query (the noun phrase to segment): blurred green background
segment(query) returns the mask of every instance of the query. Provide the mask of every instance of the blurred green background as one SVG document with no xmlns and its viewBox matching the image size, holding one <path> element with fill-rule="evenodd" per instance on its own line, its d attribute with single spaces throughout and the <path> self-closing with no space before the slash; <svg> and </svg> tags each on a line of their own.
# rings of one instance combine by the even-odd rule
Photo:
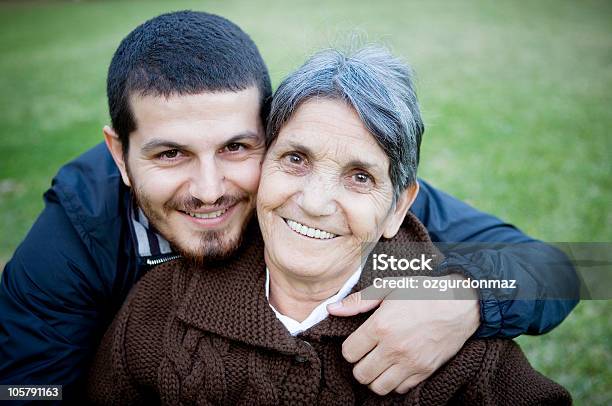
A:
<svg viewBox="0 0 612 406">
<path fill-rule="evenodd" d="M 108 120 L 105 91 L 105 74 L 112 55 L 120 40 L 139 23 L 162 12 L 188 8 L 218 13 L 237 23 L 253 37 L 268 64 L 275 85 L 317 48 L 344 44 L 355 35 L 363 41 L 382 42 L 413 65 L 417 73 L 417 87 L 427 128 L 423 144 L 420 175 L 445 191 L 513 223 L 535 237 L 549 241 L 612 241 L 612 164 L 612 3 L 608 1 L 509 1 L 503 2 L 477 1 L 310 1 L 234 1 L 150 2 L 146 1 L 24 2 L 0 3 L 0 140 L 3 152 L 0 158 L 0 265 L 7 262 L 42 207 L 42 196 L 59 166 L 102 140 L 101 128 Z M 534 367 L 569 388 L 577 404 L 612 404 L 612 301 L 583 301 L 561 326 L 547 336 L 518 338 Z"/>
</svg>

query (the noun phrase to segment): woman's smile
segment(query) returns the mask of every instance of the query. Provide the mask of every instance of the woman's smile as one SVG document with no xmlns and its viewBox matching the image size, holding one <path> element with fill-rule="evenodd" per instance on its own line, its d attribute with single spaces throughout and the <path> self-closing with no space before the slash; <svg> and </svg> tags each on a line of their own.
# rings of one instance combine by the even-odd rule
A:
<svg viewBox="0 0 612 406">
<path fill-rule="evenodd" d="M 308 225 L 292 220 L 287 219 L 283 219 L 290 229 L 300 236 L 304 236 L 312 239 L 321 240 L 329 240 L 338 237 L 338 235 L 318 228 L 308 226 Z"/>
</svg>

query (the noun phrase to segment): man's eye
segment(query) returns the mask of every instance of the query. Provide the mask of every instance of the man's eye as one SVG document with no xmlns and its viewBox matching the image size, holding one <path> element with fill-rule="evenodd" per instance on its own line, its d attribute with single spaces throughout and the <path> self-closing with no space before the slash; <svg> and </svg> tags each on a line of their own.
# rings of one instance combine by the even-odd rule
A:
<svg viewBox="0 0 612 406">
<path fill-rule="evenodd" d="M 160 158 L 163 159 L 169 160 L 176 159 L 180 153 L 180 151 L 176 149 L 171 149 L 173 150 L 168 150 L 161 153 L 159 155 Z"/>
<path fill-rule="evenodd" d="M 245 148 L 244 144 L 238 143 L 230 143 L 223 149 L 229 152 L 238 152 Z"/>
</svg>

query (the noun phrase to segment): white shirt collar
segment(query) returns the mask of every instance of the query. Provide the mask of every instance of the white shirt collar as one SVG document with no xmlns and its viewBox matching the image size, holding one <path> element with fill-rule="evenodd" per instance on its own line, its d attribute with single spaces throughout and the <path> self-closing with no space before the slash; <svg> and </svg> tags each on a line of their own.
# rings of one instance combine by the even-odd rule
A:
<svg viewBox="0 0 612 406">
<path fill-rule="evenodd" d="M 327 305 L 333 303 L 337 302 L 345 298 L 352 289 L 357 283 L 360 277 L 362 270 L 361 266 L 355 273 L 354 272 L 335 295 L 327 299 L 314 308 L 307 318 L 300 322 L 293 319 L 280 313 L 269 303 L 276 316 L 283 324 L 293 337 L 310 328 L 327 318 L 329 314 L 327 311 Z M 265 288 L 266 298 L 269 302 L 269 281 L 270 281 L 268 268 L 266 266 L 266 275 Z"/>
</svg>

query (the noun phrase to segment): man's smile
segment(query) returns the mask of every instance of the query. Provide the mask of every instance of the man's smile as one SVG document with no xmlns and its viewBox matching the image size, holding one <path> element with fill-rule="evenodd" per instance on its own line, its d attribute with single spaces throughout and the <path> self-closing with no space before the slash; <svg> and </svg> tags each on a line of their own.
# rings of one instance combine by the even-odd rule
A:
<svg viewBox="0 0 612 406">
<path fill-rule="evenodd" d="M 235 212 L 236 207 L 240 206 L 241 200 L 229 206 L 221 209 L 215 208 L 217 210 L 207 209 L 209 210 L 202 209 L 195 211 L 190 211 L 176 210 L 192 223 L 194 223 L 199 227 L 209 228 L 210 227 L 216 227 L 221 225 L 231 218 Z"/>
<path fill-rule="evenodd" d="M 224 209 L 223 209 L 211 212 L 205 213 L 187 212 L 183 212 L 193 217 L 203 219 L 207 219 L 219 217 L 225 213 L 228 209 L 226 208 Z"/>
</svg>

